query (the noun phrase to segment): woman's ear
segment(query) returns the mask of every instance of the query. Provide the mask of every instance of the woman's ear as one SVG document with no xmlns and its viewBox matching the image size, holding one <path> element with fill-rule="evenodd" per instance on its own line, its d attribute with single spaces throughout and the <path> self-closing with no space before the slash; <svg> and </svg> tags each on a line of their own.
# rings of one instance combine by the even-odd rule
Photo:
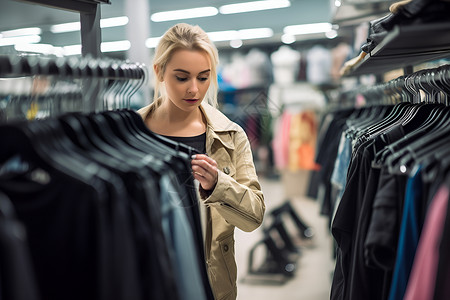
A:
<svg viewBox="0 0 450 300">
<path fill-rule="evenodd" d="M 154 65 L 153 64 L 153 68 L 157 79 L 161 82 L 163 81 L 163 77 L 161 73 L 161 71 L 159 67 L 160 66 Z"/>
</svg>

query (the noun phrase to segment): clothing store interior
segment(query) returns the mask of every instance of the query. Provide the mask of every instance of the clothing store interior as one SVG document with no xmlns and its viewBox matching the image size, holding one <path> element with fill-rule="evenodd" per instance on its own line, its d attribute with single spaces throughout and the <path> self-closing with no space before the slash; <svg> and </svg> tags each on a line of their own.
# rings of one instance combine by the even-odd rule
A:
<svg viewBox="0 0 450 300">
<path fill-rule="evenodd" d="M 191 148 L 152 136 L 136 111 L 153 102 L 154 82 L 153 55 L 160 39 L 170 27 L 180 22 L 200 26 L 219 51 L 217 109 L 245 130 L 265 204 L 264 219 L 258 228 L 250 232 L 234 229 L 234 254 L 237 267 L 237 300 L 257 299 L 352 300 L 450 299 L 450 33 L 450 0 L 190 0 L 0 0 L 0 300 L 98 299 L 212 299 L 203 251 L 199 214 L 193 207 L 201 200 L 186 187 L 195 184 L 190 168 Z M 167 216 L 164 201 L 184 200 Z M 145 155 L 129 146 L 145 143 Z M 98 150 L 88 149 L 88 140 Z M 185 230 L 174 233 L 181 224 Z"/>
</svg>

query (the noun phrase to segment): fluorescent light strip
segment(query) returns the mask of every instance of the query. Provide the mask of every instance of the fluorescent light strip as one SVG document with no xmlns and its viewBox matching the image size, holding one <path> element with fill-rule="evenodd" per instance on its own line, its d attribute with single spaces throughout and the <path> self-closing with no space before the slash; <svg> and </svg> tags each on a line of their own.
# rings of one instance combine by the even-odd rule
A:
<svg viewBox="0 0 450 300">
<path fill-rule="evenodd" d="M 131 42 L 127 40 L 122 40 L 124 41 L 106 42 L 101 43 L 101 52 L 109 52 L 126 51 L 130 49 L 131 47 Z"/>
<path fill-rule="evenodd" d="M 291 44 L 295 42 L 296 40 L 295 36 L 288 34 L 283 34 L 281 37 L 281 41 L 285 44 Z"/>
<path fill-rule="evenodd" d="M 129 18 L 125 16 L 121 16 L 123 17 L 117 17 L 102 19 L 100 21 L 100 27 L 103 28 L 115 27 L 124 26 L 128 24 L 129 20 Z"/>
<path fill-rule="evenodd" d="M 236 49 L 241 47 L 243 44 L 242 40 L 238 39 L 236 40 L 232 40 L 230 41 L 230 45 L 231 47 Z"/>
<path fill-rule="evenodd" d="M 127 40 L 122 40 L 124 41 L 105 42 L 101 42 L 101 52 L 109 52 L 126 51 L 130 49 L 131 47 L 131 42 Z M 70 46 L 66 46 L 62 47 L 64 55 L 68 56 L 73 55 L 81 55 L 82 50 L 81 45 L 72 45 Z"/>
<path fill-rule="evenodd" d="M 218 9 L 214 7 L 201 7 L 197 8 L 179 10 L 167 11 L 155 13 L 151 15 L 151 20 L 154 22 L 161 22 L 173 20 L 187 19 L 204 17 L 213 16 L 218 14 Z"/>
<path fill-rule="evenodd" d="M 81 55 L 81 45 L 72 45 L 68 46 L 64 46 L 63 48 L 63 52 L 65 56 L 76 55 Z"/>
<path fill-rule="evenodd" d="M 65 23 L 61 24 L 53 25 L 50 27 L 50 31 L 53 33 L 63 33 L 68 32 L 79 31 L 81 28 L 81 23 L 79 22 L 71 22 L 69 23 Z"/>
<path fill-rule="evenodd" d="M 274 9 L 289 7 L 291 4 L 289 0 L 267 0 L 263 1 L 256 1 L 224 5 L 219 8 L 220 14 L 228 14 L 243 13 L 247 12 Z"/>
<path fill-rule="evenodd" d="M 14 37 L 4 38 L 0 39 L 0 46 L 10 46 L 20 44 L 26 44 L 39 43 L 41 39 L 42 38 L 38 35 L 28 35 L 30 36 L 26 36 Z"/>
<path fill-rule="evenodd" d="M 81 26 L 80 22 L 72 22 L 68 23 L 64 23 L 50 26 L 50 31 L 53 33 L 61 33 L 77 31 L 81 30 Z M 117 17 L 101 19 L 100 22 L 100 27 L 103 28 L 115 27 L 124 26 L 129 23 L 129 18 L 125 16 L 121 16 L 123 17 Z"/>
<path fill-rule="evenodd" d="M 159 40 L 162 38 L 160 37 L 154 37 L 152 38 L 148 38 L 145 43 L 145 46 L 148 48 L 156 48 L 157 44 L 158 46 Z"/>
<path fill-rule="evenodd" d="M 211 40 L 212 41 L 218 42 L 219 41 L 228 41 L 232 40 L 239 39 L 239 34 L 237 30 L 227 30 L 225 31 L 208 32 L 207 34 Z"/>
<path fill-rule="evenodd" d="M 328 23 L 314 23 L 312 24 L 308 24 L 296 25 L 286 26 L 283 30 L 285 34 L 296 35 L 319 33 L 327 32 L 331 30 L 332 30 L 332 24 Z"/>
<path fill-rule="evenodd" d="M 31 27 L 33 28 L 24 28 L 6 31 L 2 31 L 0 35 L 4 38 L 9 38 L 22 36 L 39 35 L 43 32 L 42 31 L 40 28 L 36 27 Z"/>
<path fill-rule="evenodd" d="M 273 30 L 269 28 L 256 28 L 254 29 L 248 29 L 238 30 L 239 38 L 240 39 L 242 40 L 251 39 L 268 38 L 273 36 Z"/>
<path fill-rule="evenodd" d="M 216 42 L 220 41 L 241 40 L 251 39 L 266 38 L 273 36 L 273 30 L 270 28 L 256 28 L 252 29 L 233 30 L 223 31 L 211 32 L 207 33 L 211 40 Z"/>
<path fill-rule="evenodd" d="M 47 44 L 17 44 L 19 45 L 15 45 L 15 50 L 21 52 L 25 52 L 38 53 L 46 55 L 55 55 L 60 57 L 64 55 L 62 47 L 54 47 L 53 45 Z"/>
</svg>

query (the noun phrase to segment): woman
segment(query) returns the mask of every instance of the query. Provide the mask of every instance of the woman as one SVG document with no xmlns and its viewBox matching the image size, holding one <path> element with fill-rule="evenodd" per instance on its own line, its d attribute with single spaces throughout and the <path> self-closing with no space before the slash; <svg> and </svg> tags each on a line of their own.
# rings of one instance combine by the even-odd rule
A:
<svg viewBox="0 0 450 300">
<path fill-rule="evenodd" d="M 247 232 L 253 231 L 261 224 L 265 210 L 264 200 L 255 170 L 249 142 L 243 129 L 231 121 L 215 108 L 217 100 L 217 75 L 218 51 L 200 27 L 186 24 L 177 24 L 168 30 L 161 39 L 156 49 L 153 64 L 155 75 L 155 93 L 153 103 L 139 110 L 148 128 L 154 132 L 196 147 L 202 154 L 195 155 L 192 160 L 192 174 L 199 183 L 199 192 L 205 219 L 201 221 L 205 228 L 205 255 L 209 278 L 215 299 L 236 299 L 237 294 L 236 283 L 237 271 L 234 254 L 234 228 L 237 227 Z"/>
</svg>

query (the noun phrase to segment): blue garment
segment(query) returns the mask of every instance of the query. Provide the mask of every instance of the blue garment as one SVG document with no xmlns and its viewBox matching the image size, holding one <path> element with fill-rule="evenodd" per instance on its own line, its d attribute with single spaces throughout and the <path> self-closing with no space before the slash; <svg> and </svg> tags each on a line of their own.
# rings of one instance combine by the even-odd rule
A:
<svg viewBox="0 0 450 300">
<path fill-rule="evenodd" d="M 351 146 L 353 141 L 348 137 L 346 135 L 345 130 L 341 135 L 340 144 L 339 142 L 338 154 L 334 166 L 333 172 L 331 178 L 331 182 L 334 187 L 338 192 L 336 196 L 334 207 L 337 208 L 344 192 L 344 189 L 346 185 L 348 169 L 350 164 L 352 152 Z M 333 212 L 334 217 L 335 212 Z"/>
<path fill-rule="evenodd" d="M 176 272 L 175 276 L 181 298 L 189 300 L 206 300 L 205 288 L 202 285 L 202 277 L 201 277 L 198 254 L 195 250 L 194 239 L 182 200 L 179 193 L 168 175 L 163 175 L 160 180 L 161 192 L 160 190 L 163 229 L 166 241 L 171 251 L 171 259 L 173 263 L 173 267 Z"/>
<path fill-rule="evenodd" d="M 396 259 L 394 269 L 389 296 L 388 300 L 402 300 L 407 286 L 409 277 L 414 260 L 416 249 L 419 241 L 420 231 L 419 219 L 420 215 L 421 200 L 423 185 L 420 169 L 419 167 L 412 177 L 407 182 L 405 199 L 404 204 Z"/>
</svg>

